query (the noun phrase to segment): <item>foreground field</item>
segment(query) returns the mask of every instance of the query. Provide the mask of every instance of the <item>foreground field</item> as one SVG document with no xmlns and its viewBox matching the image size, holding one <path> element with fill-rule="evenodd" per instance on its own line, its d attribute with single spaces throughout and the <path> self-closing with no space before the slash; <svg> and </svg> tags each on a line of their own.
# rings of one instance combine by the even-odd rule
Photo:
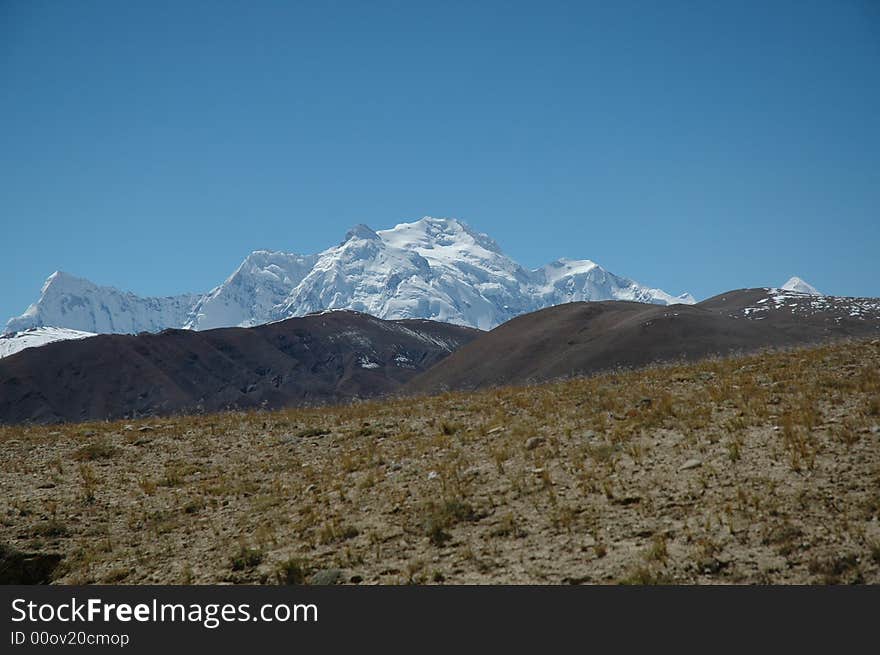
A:
<svg viewBox="0 0 880 655">
<path fill-rule="evenodd" d="M 0 428 L 0 543 L 8 576 L 23 561 L 39 561 L 42 553 L 63 557 L 49 578 L 58 583 L 668 583 L 880 583 L 880 340 L 611 374 L 536 386 L 317 409 L 42 427 Z"/>
</svg>

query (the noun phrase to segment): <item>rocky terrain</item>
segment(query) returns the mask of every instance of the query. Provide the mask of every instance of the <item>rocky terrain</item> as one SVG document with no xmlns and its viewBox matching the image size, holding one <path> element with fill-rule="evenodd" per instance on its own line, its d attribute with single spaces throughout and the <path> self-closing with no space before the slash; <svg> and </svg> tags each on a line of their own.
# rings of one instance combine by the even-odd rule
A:
<svg viewBox="0 0 880 655">
<path fill-rule="evenodd" d="M 345 583 L 350 584 L 579 583 L 880 583 L 880 339 L 863 340 L 600 375 L 545 384 L 329 407 L 70 425 L 0 427 L 0 572 L 2 579 L 70 583 Z"/>
</svg>

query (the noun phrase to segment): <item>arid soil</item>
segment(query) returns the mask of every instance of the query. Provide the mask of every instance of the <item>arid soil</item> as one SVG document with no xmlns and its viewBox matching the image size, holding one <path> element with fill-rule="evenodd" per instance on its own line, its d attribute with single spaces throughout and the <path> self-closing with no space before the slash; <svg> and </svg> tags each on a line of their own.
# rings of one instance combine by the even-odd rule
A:
<svg viewBox="0 0 880 655">
<path fill-rule="evenodd" d="M 55 426 L 0 428 L 0 537 L 7 574 L 14 576 L 16 563 L 43 555 L 62 555 L 61 563 L 45 579 L 60 583 L 563 583 L 880 583 L 880 341 L 873 340 L 633 371 L 532 386 L 322 408 Z"/>
</svg>

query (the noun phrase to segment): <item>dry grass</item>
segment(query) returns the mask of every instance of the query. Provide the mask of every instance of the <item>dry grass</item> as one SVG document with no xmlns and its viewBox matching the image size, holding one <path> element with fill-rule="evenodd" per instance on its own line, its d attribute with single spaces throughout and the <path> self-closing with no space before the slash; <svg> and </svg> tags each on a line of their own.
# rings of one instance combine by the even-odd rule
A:
<svg viewBox="0 0 880 655">
<path fill-rule="evenodd" d="M 1 427 L 0 546 L 65 555 L 55 581 L 66 583 L 193 583 L 248 582 L 296 584 L 311 581 L 383 583 L 819 583 L 880 582 L 880 345 L 875 340 L 614 374 L 528 387 L 322 408 L 45 427 Z"/>
</svg>

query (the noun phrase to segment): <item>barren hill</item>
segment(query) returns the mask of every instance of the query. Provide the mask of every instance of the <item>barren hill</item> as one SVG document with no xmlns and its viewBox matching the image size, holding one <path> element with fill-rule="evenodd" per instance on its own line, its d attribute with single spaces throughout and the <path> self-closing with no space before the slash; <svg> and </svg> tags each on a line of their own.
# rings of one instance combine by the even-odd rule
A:
<svg viewBox="0 0 880 655">
<path fill-rule="evenodd" d="M 724 293 L 694 305 L 661 306 L 619 301 L 564 304 L 520 316 L 481 336 L 409 383 L 407 389 L 414 392 L 434 392 L 450 389 L 473 389 L 488 386 L 546 380 L 619 368 L 634 368 L 653 363 L 686 360 L 691 361 L 709 356 L 752 352 L 763 348 L 799 346 L 838 338 L 880 335 L 880 299 L 815 296 L 775 289 L 747 289 Z"/>
<path fill-rule="evenodd" d="M 0 423 L 78 421 L 255 407 L 275 408 L 295 404 L 319 404 L 387 394 L 480 333 L 475 329 L 421 320 L 385 321 L 353 311 L 332 311 L 251 328 L 228 328 L 204 331 L 167 330 L 158 334 L 124 335 L 100 335 L 80 340 L 55 342 L 0 359 Z"/>
</svg>

